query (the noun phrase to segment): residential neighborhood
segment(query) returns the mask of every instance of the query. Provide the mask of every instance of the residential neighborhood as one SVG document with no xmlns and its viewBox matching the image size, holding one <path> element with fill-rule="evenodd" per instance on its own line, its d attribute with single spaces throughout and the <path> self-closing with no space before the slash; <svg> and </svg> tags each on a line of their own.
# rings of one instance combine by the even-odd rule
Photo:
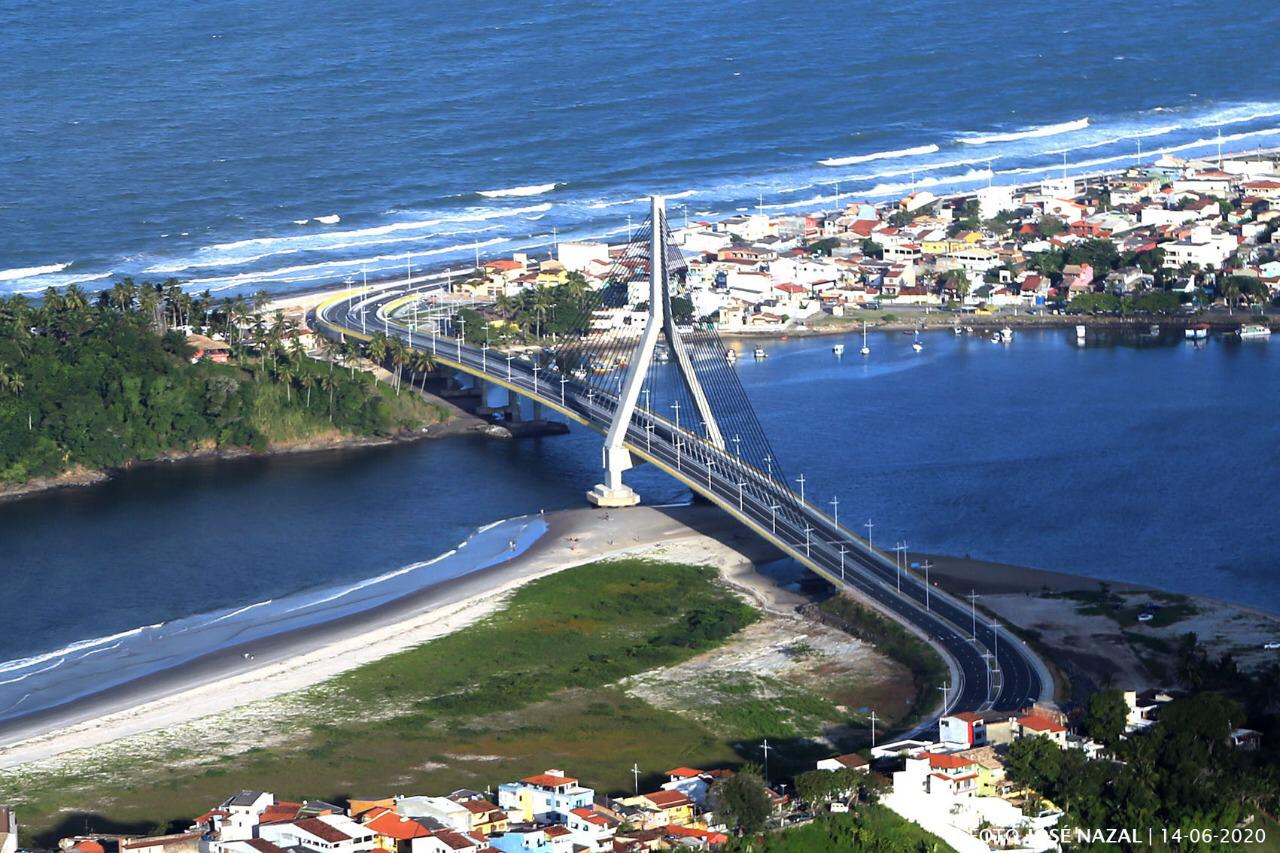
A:
<svg viewBox="0 0 1280 853">
<path fill-rule="evenodd" d="M 61 839 L 60 848 L 77 853 L 499 853 L 622 853 L 665 850 L 713 850 L 728 845 L 748 827 L 740 801 L 725 793 L 727 783 L 744 773 L 761 794 L 761 829 L 783 831 L 819 820 L 834 820 L 877 803 L 964 853 L 1009 849 L 1036 851 L 1059 849 L 1066 811 L 1026 781 L 1054 755 L 1071 754 L 1089 764 L 1115 762 L 1120 741 L 1153 737 L 1165 708 L 1188 695 L 1178 690 L 1108 691 L 1103 702 L 1091 702 L 1088 713 L 1070 718 L 1055 706 L 1040 703 L 1015 712 L 995 711 L 947 713 L 938 719 L 936 740 L 899 740 L 872 747 L 869 752 L 840 754 L 817 760 L 812 769 L 763 783 L 759 768 L 671 768 L 660 774 L 666 780 L 649 790 L 640 787 L 641 769 L 635 768 L 636 790 L 629 794 L 604 794 L 562 768 L 552 768 L 487 789 L 345 798 L 339 803 L 307 799 L 292 802 L 262 790 L 238 790 L 192 819 L 184 831 L 154 837 L 87 833 Z M 13 853 L 18 849 L 15 811 L 0 807 L 0 852 Z M 1262 732 L 1234 728 L 1226 742 L 1231 752 L 1248 753 L 1261 747 Z M 1111 740 L 1110 746 L 1086 732 Z"/>
<path fill-rule="evenodd" d="M 741 213 L 718 219 L 670 223 L 687 265 L 686 286 L 693 318 L 710 322 L 725 333 L 779 331 L 844 321 L 876 320 L 875 308 L 922 312 L 945 307 L 960 313 L 1063 311 L 1082 296 L 1133 298 L 1152 293 L 1173 294 L 1172 302 L 1150 302 L 1148 309 L 1262 306 L 1280 292 L 1280 257 L 1273 236 L 1280 221 L 1280 159 L 1271 153 L 1212 160 L 1163 157 L 1153 164 L 1103 176 L 1064 177 L 1024 186 L 990 186 L 968 194 L 938 197 L 923 189 L 887 206 L 854 201 L 835 210 L 800 213 Z M 560 284 L 575 276 L 592 288 L 604 287 L 626 250 L 603 241 L 558 242 L 554 258 L 538 259 L 527 252 L 483 264 L 481 275 L 453 283 L 454 291 L 482 299 L 512 298 L 532 289 Z M 600 329 L 638 322 L 646 291 L 637 285 L 625 306 L 604 309 L 594 321 Z M 1102 304 L 1085 298 L 1076 305 L 1091 310 Z"/>
</svg>

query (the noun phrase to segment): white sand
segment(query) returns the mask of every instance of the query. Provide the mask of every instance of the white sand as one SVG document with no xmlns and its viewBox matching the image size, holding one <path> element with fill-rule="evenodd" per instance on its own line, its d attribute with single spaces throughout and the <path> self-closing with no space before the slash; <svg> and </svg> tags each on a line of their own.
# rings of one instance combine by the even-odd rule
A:
<svg viewBox="0 0 1280 853">
<path fill-rule="evenodd" d="M 750 569 L 750 561 L 744 554 L 754 543 L 730 525 L 710 519 L 700 525 L 715 535 L 704 535 L 685 525 L 675 516 L 710 517 L 698 507 L 669 511 L 639 507 L 607 514 L 598 510 L 574 510 L 548 515 L 550 532 L 524 555 L 455 585 L 411 617 L 329 642 L 317 648 L 226 677 L 221 676 L 170 695 L 141 699 L 137 705 L 0 746 L 0 770 L 36 763 L 45 764 L 63 753 L 99 747 L 146 733 L 165 730 L 271 698 L 293 694 L 359 666 L 448 634 L 495 612 L 508 594 L 531 580 L 565 569 L 603 558 L 640 554 L 681 562 L 713 565 L 732 575 L 735 585 L 747 587 L 762 601 L 776 600 L 776 586 Z"/>
</svg>

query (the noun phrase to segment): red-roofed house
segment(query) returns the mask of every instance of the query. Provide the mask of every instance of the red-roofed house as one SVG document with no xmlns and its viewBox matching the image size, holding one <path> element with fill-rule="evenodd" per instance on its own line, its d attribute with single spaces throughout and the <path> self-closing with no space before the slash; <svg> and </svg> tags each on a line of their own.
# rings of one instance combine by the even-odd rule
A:
<svg viewBox="0 0 1280 853">
<path fill-rule="evenodd" d="M 286 848 L 297 846 L 320 853 L 357 853 L 374 850 L 375 844 L 375 831 L 341 815 L 324 815 L 290 822 L 274 823 L 260 826 L 259 831 L 261 838 Z"/>
<path fill-rule="evenodd" d="M 590 807 L 594 798 L 594 790 L 577 785 L 579 780 L 567 776 L 558 770 L 548 770 L 541 774 L 534 775 L 513 783 L 504 783 L 498 787 L 498 805 L 523 821 L 561 821 L 575 808 Z"/>
<path fill-rule="evenodd" d="M 816 769 L 821 770 L 836 771 L 848 769 L 867 771 L 869 766 L 868 760 L 855 753 L 849 753 L 819 760 L 816 764 Z"/>
<path fill-rule="evenodd" d="M 699 828 L 674 825 L 669 825 L 663 828 L 667 837 L 678 840 L 678 845 L 683 848 L 692 846 L 696 849 L 704 849 L 727 844 L 730 837 L 722 833 Z"/>
<path fill-rule="evenodd" d="M 973 712 L 964 712 L 941 717 L 939 723 L 940 740 L 949 748 L 961 748 L 966 749 L 986 745 L 987 741 L 986 725 L 983 717 Z"/>
<path fill-rule="evenodd" d="M 658 827 L 670 824 L 684 825 L 692 822 L 694 815 L 694 803 L 684 792 L 677 790 L 665 789 L 621 800 L 624 804 L 639 807 L 645 811 L 643 826 L 647 828 Z"/>
<path fill-rule="evenodd" d="M 1013 735 L 1015 739 L 1026 737 L 1037 736 L 1047 737 L 1061 747 L 1066 747 L 1066 729 L 1061 723 L 1043 716 L 1034 715 L 1017 718 L 1013 725 Z"/>
<path fill-rule="evenodd" d="M 571 833 L 574 843 L 593 851 L 611 849 L 613 837 L 620 822 L 614 818 L 599 812 L 592 808 L 583 807 L 572 811 L 567 817 L 565 825 Z"/>
<path fill-rule="evenodd" d="M 945 794 L 953 796 L 974 796 L 978 786 L 978 765 L 970 758 L 954 754 L 925 752 L 905 759 L 903 770 L 894 774 L 894 792 L 924 792 L 932 795 Z"/>
</svg>

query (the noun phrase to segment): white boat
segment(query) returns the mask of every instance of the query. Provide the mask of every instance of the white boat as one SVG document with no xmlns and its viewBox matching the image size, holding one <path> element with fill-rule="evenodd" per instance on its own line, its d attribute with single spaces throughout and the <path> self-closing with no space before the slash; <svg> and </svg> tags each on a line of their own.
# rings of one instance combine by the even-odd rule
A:
<svg viewBox="0 0 1280 853">
<path fill-rule="evenodd" d="M 1083 341 L 1086 338 L 1087 330 L 1085 325 L 1080 324 L 1075 326 L 1075 332 L 1077 340 Z"/>
<path fill-rule="evenodd" d="M 959 324 L 953 325 L 953 331 L 956 336 L 962 336 L 964 332 L 963 331 Z"/>
<path fill-rule="evenodd" d="M 753 353 L 753 357 L 757 360 L 760 360 L 766 358 L 767 354 L 763 347 L 759 346 L 755 346 Z"/>
<path fill-rule="evenodd" d="M 1187 327 L 1184 331 L 1185 338 L 1190 339 L 1204 339 L 1208 337 L 1209 326 L 1206 324 L 1199 324 L 1193 326 Z"/>
<path fill-rule="evenodd" d="M 1012 342 L 1014 335 L 1014 331 L 1009 327 L 1007 326 L 1002 328 L 999 334 L 1000 341 L 1004 343 L 1008 343 Z"/>
<path fill-rule="evenodd" d="M 860 351 L 861 355 L 865 356 L 869 355 L 871 351 L 867 342 L 867 325 L 864 321 L 863 326 L 863 345 Z"/>
<path fill-rule="evenodd" d="M 833 354 L 837 356 L 842 356 L 845 348 L 843 343 L 838 343 L 832 346 L 832 350 Z"/>
<path fill-rule="evenodd" d="M 726 360 L 731 364 L 737 361 L 738 356 L 736 350 L 731 348 L 725 351 L 725 356 Z"/>
<path fill-rule="evenodd" d="M 1241 326 L 1237 333 L 1241 339 L 1256 339 L 1269 337 L 1272 333 L 1269 327 L 1264 324 L 1246 324 Z"/>
<path fill-rule="evenodd" d="M 914 340 L 912 346 L 913 350 L 917 353 L 923 351 L 923 345 L 919 339 L 919 334 L 918 329 L 915 333 Z"/>
</svg>

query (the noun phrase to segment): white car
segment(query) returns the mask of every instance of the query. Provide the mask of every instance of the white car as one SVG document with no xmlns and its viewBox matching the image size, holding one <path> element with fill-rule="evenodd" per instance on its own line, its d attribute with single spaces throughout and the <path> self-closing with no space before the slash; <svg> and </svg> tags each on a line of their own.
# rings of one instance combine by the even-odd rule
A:
<svg viewBox="0 0 1280 853">
<path fill-rule="evenodd" d="M 1149 622 L 1154 618 L 1154 614 L 1147 612 L 1141 612 L 1137 618 L 1139 622 Z"/>
<path fill-rule="evenodd" d="M 1271 641 L 1264 644 L 1263 648 L 1269 650 L 1280 650 L 1280 641 Z"/>
</svg>

